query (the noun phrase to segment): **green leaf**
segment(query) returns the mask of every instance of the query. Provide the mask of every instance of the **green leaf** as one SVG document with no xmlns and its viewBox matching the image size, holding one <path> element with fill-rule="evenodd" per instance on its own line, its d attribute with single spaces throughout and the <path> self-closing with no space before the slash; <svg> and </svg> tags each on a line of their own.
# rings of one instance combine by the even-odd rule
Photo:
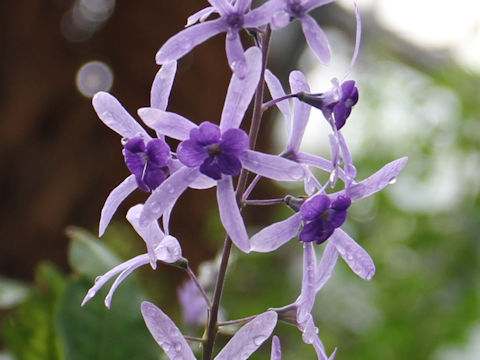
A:
<svg viewBox="0 0 480 360">
<path fill-rule="evenodd" d="M 119 263 L 120 259 L 115 255 L 101 242 L 93 235 L 86 230 L 74 227 L 67 228 L 67 234 L 71 239 L 68 255 L 69 262 L 72 268 L 79 274 L 90 278 L 94 278 L 99 275 L 104 273 Z"/>
<path fill-rule="evenodd" d="M 58 360 L 63 359 L 55 328 L 52 321 L 56 308 L 56 300 L 63 290 L 65 283 L 60 273 L 52 265 L 46 264 L 41 264 L 36 271 L 36 281 L 37 287 L 32 289 L 30 295 L 25 302 L 20 305 L 15 313 L 7 319 L 6 325 L 3 329 L 3 333 L 6 346 L 17 359 L 26 360 Z"/>
</svg>

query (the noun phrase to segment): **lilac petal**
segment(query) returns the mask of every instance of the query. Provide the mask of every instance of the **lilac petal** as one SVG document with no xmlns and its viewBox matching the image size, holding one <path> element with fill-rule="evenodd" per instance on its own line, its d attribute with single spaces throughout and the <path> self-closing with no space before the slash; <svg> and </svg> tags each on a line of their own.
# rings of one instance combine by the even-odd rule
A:
<svg viewBox="0 0 480 360">
<path fill-rule="evenodd" d="M 220 126 L 222 133 L 231 128 L 237 128 L 239 127 L 257 87 L 260 77 L 262 57 L 261 50 L 256 47 L 250 47 L 245 53 L 247 65 L 247 73 L 244 79 L 240 79 L 235 73 L 232 76 L 228 89 L 221 117 Z"/>
<path fill-rule="evenodd" d="M 303 275 L 302 280 L 301 293 L 296 302 L 297 304 L 297 323 L 302 324 L 309 319 L 308 318 L 311 313 L 315 300 L 316 290 L 315 292 L 316 278 L 316 255 L 313 247 L 313 243 L 304 243 L 303 248 Z"/>
<path fill-rule="evenodd" d="M 267 69 L 265 73 L 265 80 L 271 95 L 272 99 L 277 99 L 286 95 L 281 84 L 279 80 L 271 71 Z M 276 103 L 276 105 L 279 109 L 283 115 L 286 123 L 287 133 L 290 134 L 291 124 L 290 125 L 291 116 L 290 107 L 288 101 L 281 101 Z"/>
<path fill-rule="evenodd" d="M 339 145 L 343 155 L 344 161 L 344 166 L 346 178 L 346 182 L 349 186 L 351 183 L 355 178 L 357 174 L 357 172 L 356 168 L 353 164 L 353 161 L 349 150 L 345 140 L 341 132 L 337 133 Z"/>
<path fill-rule="evenodd" d="M 207 152 L 204 147 L 200 146 L 197 142 L 190 140 L 184 140 L 177 148 L 177 156 L 180 161 L 185 165 L 189 167 L 193 167 L 200 166 L 209 156 Z"/>
<path fill-rule="evenodd" d="M 314 220 L 322 213 L 329 208 L 331 202 L 328 196 L 320 194 L 315 196 L 304 202 L 300 209 L 301 214 L 303 219 L 307 221 Z"/>
<path fill-rule="evenodd" d="M 394 181 L 400 172 L 404 167 L 408 161 L 408 157 L 403 157 L 391 162 L 387 164 L 378 171 L 366 179 L 357 184 L 352 185 L 348 190 L 348 196 L 354 201 L 367 197 L 383 189 L 390 183 Z"/>
<path fill-rule="evenodd" d="M 184 167 L 173 174 L 162 183 L 158 188 L 154 190 L 145 203 L 139 220 L 141 224 L 147 224 L 150 222 L 155 221 L 162 216 L 162 214 L 176 202 L 180 196 L 186 189 L 198 176 L 198 168 L 190 168 Z"/>
<path fill-rule="evenodd" d="M 288 151 L 298 152 L 310 114 L 311 106 L 297 99 L 293 99 L 294 109 L 294 115 L 292 121 L 291 131 L 289 135 L 287 150 Z M 292 71 L 290 74 L 289 80 L 292 93 L 305 92 L 310 92 L 309 86 L 303 73 L 299 71 Z"/>
<path fill-rule="evenodd" d="M 222 149 L 222 153 L 234 154 L 238 155 L 248 149 L 249 143 L 249 138 L 247 134 L 243 130 L 239 129 L 231 128 L 222 134 L 222 139 L 220 144 Z"/>
<path fill-rule="evenodd" d="M 278 9 L 282 7 L 281 2 L 277 1 L 267 1 L 260 6 L 252 10 L 245 14 L 244 19 L 244 25 L 243 23 L 244 28 L 255 28 L 267 24 L 271 19 L 273 15 Z"/>
<path fill-rule="evenodd" d="M 306 176 L 303 168 L 300 164 L 277 155 L 266 154 L 251 150 L 248 150 L 239 156 L 240 159 L 244 168 L 257 174 L 265 177 L 279 181 L 297 181 L 301 180 Z"/>
<path fill-rule="evenodd" d="M 99 289 L 114 276 L 119 273 L 131 267 L 136 268 L 143 265 L 148 264 L 149 260 L 149 256 L 146 254 L 142 254 L 116 266 L 103 275 L 96 278 L 95 283 L 88 291 L 86 295 L 81 304 L 83 306 L 91 299 L 95 296 Z"/>
<path fill-rule="evenodd" d="M 208 145 L 220 142 L 221 132 L 219 126 L 210 122 L 202 122 L 198 128 L 193 128 L 190 132 L 190 139 L 196 142 L 200 145 Z"/>
<path fill-rule="evenodd" d="M 115 97 L 105 92 L 97 92 L 92 99 L 93 106 L 98 116 L 102 121 L 103 123 L 123 137 L 128 138 L 132 138 L 141 135 L 147 140 L 152 139 L 148 134 L 137 122 L 123 107 Z"/>
<path fill-rule="evenodd" d="M 360 14 L 357 4 L 354 1 L 354 5 L 356 20 L 356 30 L 355 47 L 354 51 L 350 65 L 343 78 L 344 79 L 348 77 L 352 71 L 354 65 L 356 61 L 359 51 L 361 41 L 362 25 Z"/>
<path fill-rule="evenodd" d="M 157 73 L 155 77 L 152 85 L 150 99 L 150 103 L 151 107 L 161 110 L 166 110 L 171 90 L 173 85 L 176 72 L 177 68 L 177 63 L 175 61 L 164 64 L 161 68 Z"/>
<path fill-rule="evenodd" d="M 207 189 L 212 187 L 216 185 L 216 181 L 213 179 L 209 177 L 202 174 L 200 174 L 196 179 L 196 180 L 191 183 L 189 187 L 195 189 Z"/>
<path fill-rule="evenodd" d="M 304 9 L 308 12 L 314 9 L 327 4 L 331 3 L 336 0 L 306 0 L 303 4 Z"/>
<path fill-rule="evenodd" d="M 139 267 L 148 263 L 148 260 L 143 260 L 142 258 L 143 261 L 125 269 L 120 274 L 115 280 L 112 285 L 107 295 L 104 300 L 104 303 L 107 309 L 110 309 L 113 296 L 116 290 L 121 283 L 135 270 Z"/>
<path fill-rule="evenodd" d="M 181 141 L 188 139 L 191 130 L 197 127 L 197 125 L 185 118 L 175 113 L 167 112 L 153 108 L 142 108 L 138 110 L 138 114 L 145 124 L 156 131 L 156 132 Z"/>
<path fill-rule="evenodd" d="M 217 182 L 217 198 L 221 221 L 227 233 L 238 248 L 242 251 L 246 253 L 250 252 L 250 247 L 248 235 L 241 215 L 239 209 L 236 199 L 231 176 L 225 176 Z"/>
<path fill-rule="evenodd" d="M 223 19 L 218 19 L 194 25 L 179 32 L 166 41 L 156 54 L 156 60 L 157 64 L 165 64 L 179 59 L 192 50 L 193 48 L 219 33 L 226 30 L 226 26 L 222 20 Z"/>
<path fill-rule="evenodd" d="M 271 355 L 271 359 L 269 360 L 281 360 L 282 356 L 282 354 L 280 340 L 277 336 L 273 336 L 272 342 Z"/>
<path fill-rule="evenodd" d="M 326 246 L 322 255 L 322 257 L 318 265 L 316 272 L 316 278 L 315 291 L 317 292 L 321 290 L 321 289 L 327 282 L 331 277 L 338 259 L 338 253 L 334 244 L 334 243 L 329 241 Z"/>
<path fill-rule="evenodd" d="M 300 213 L 296 213 L 285 220 L 273 224 L 264 228 L 253 236 L 250 240 L 252 251 L 261 252 L 270 252 L 275 250 L 296 236 L 297 236 L 301 222 L 301 217 Z"/>
<path fill-rule="evenodd" d="M 346 262 L 353 272 L 363 279 L 366 280 L 371 280 L 375 273 L 375 266 L 373 261 L 369 254 L 357 243 L 350 236 L 340 229 L 336 229 L 332 235 L 330 241 L 335 245 L 336 249 L 340 255 Z"/>
<path fill-rule="evenodd" d="M 234 10 L 231 4 L 232 1 L 218 0 L 208 0 L 208 1 L 212 6 L 216 8 L 221 15 L 227 14 L 228 13 L 233 11 L 231 10 Z"/>
<path fill-rule="evenodd" d="M 239 79 L 244 79 L 246 75 L 247 69 L 247 65 L 245 56 L 243 48 L 238 30 L 230 29 L 227 34 L 226 41 L 226 52 L 229 65 L 231 69 Z"/>
<path fill-rule="evenodd" d="M 318 360 L 327 360 L 327 356 L 325 352 L 325 348 L 318 335 L 318 329 L 314 324 L 312 316 L 309 313 L 309 316 L 304 327 L 300 327 L 303 332 L 302 336 L 302 340 L 307 344 L 312 344 L 317 354 Z"/>
<path fill-rule="evenodd" d="M 131 175 L 128 177 L 109 194 L 101 211 L 101 214 L 99 226 L 99 236 L 101 237 L 104 233 L 106 229 L 118 207 L 124 200 L 127 196 L 133 192 L 137 187 L 137 183 L 135 179 L 135 175 Z"/>
<path fill-rule="evenodd" d="M 168 235 L 163 238 L 161 243 L 155 248 L 155 253 L 156 259 L 165 263 L 173 263 L 179 260 L 182 256 L 181 247 L 177 239 L 172 236 Z"/>
<path fill-rule="evenodd" d="M 157 307 L 151 303 L 146 301 L 141 303 L 141 311 L 146 325 L 154 339 L 165 352 L 170 359 L 196 360 L 194 355 L 183 335 L 173 321 Z"/>
<path fill-rule="evenodd" d="M 328 172 L 331 172 L 333 169 L 332 163 L 331 161 L 326 159 L 319 156 L 301 152 L 296 153 L 296 159 L 298 162 L 312 166 Z M 343 173 L 342 171 L 342 176 L 339 177 L 343 177 Z"/>
<path fill-rule="evenodd" d="M 271 334 L 277 323 L 277 315 L 275 311 L 268 311 L 259 315 L 241 328 L 226 345 L 215 358 L 215 360 L 229 360 L 233 359 L 238 360 L 244 360 L 249 358 L 263 343 Z"/>
<path fill-rule="evenodd" d="M 216 9 L 212 6 L 210 6 L 203 9 L 188 17 L 187 20 L 185 27 L 188 27 L 198 22 L 204 22 L 212 13 L 216 12 Z"/>
<path fill-rule="evenodd" d="M 129 209 L 126 216 L 127 220 L 129 221 L 136 231 L 142 238 L 146 244 L 148 253 L 150 257 L 150 263 L 152 268 L 156 270 L 156 264 L 157 258 L 155 254 L 155 249 L 162 241 L 165 236 L 165 234 L 161 231 L 157 221 L 153 221 L 148 223 L 149 224 L 141 225 L 139 219 L 144 207 L 142 204 L 139 204 Z"/>
<path fill-rule="evenodd" d="M 322 63 L 327 64 L 330 62 L 330 57 L 331 57 L 328 40 L 324 32 L 316 22 L 310 15 L 305 15 L 300 19 L 302 24 L 302 28 L 306 39 L 309 46 L 318 58 Z"/>
</svg>

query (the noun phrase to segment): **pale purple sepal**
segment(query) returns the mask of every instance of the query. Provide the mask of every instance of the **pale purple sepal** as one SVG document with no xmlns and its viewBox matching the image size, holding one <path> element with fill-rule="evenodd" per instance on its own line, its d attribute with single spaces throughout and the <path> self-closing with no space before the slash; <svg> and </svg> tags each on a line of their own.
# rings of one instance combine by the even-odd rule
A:
<svg viewBox="0 0 480 360">
<path fill-rule="evenodd" d="M 279 181 L 297 181 L 302 180 L 305 176 L 304 168 L 298 163 L 276 155 L 265 154 L 251 150 L 248 150 L 239 156 L 240 159 L 244 168 L 265 177 Z"/>
<path fill-rule="evenodd" d="M 231 128 L 237 128 L 240 126 L 241 122 L 255 92 L 260 78 L 262 55 L 261 50 L 256 47 L 250 47 L 245 53 L 247 68 L 247 74 L 242 80 L 234 73 L 232 76 L 228 89 L 221 117 L 220 126 L 222 133 Z"/>
<path fill-rule="evenodd" d="M 123 107 L 117 99 L 110 94 L 105 92 L 97 92 L 92 99 L 93 106 L 98 116 L 104 124 L 125 138 L 132 138 L 139 135 L 144 136 L 145 140 L 150 140 L 151 138 L 147 133 L 127 111 Z"/>
<path fill-rule="evenodd" d="M 312 315 L 308 313 L 308 319 L 306 322 L 304 327 L 299 329 L 303 332 L 302 335 L 302 340 L 307 344 L 312 344 L 317 354 L 318 360 L 329 360 L 326 354 L 325 348 L 318 335 L 318 328 L 315 326 Z"/>
<path fill-rule="evenodd" d="M 354 201 L 367 197 L 381 190 L 394 181 L 400 172 L 404 167 L 408 160 L 407 156 L 393 161 L 387 164 L 374 174 L 359 183 L 352 185 L 348 190 L 348 196 Z"/>
<path fill-rule="evenodd" d="M 371 280 L 375 274 L 375 266 L 373 261 L 368 252 L 357 243 L 346 233 L 340 229 L 338 227 L 330 238 L 329 242 L 332 242 L 335 246 L 338 252 L 355 274 L 365 280 Z"/>
<path fill-rule="evenodd" d="M 303 4 L 303 8 L 308 12 L 318 7 L 334 2 L 336 0 L 305 0 Z"/>
<path fill-rule="evenodd" d="M 244 28 L 253 28 L 267 24 L 271 19 L 274 14 L 282 5 L 277 1 L 267 1 L 260 6 L 252 10 L 245 16 L 244 21 Z"/>
<path fill-rule="evenodd" d="M 294 110 L 294 115 L 293 115 L 291 128 L 287 145 L 287 151 L 294 152 L 294 153 L 298 152 L 310 114 L 311 106 L 296 99 L 293 100 Z M 289 78 L 290 86 L 292 93 L 306 92 L 310 92 L 310 89 L 303 73 L 299 71 L 291 71 Z"/>
<path fill-rule="evenodd" d="M 315 290 L 316 292 L 320 291 L 322 287 L 326 284 L 331 277 L 335 268 L 338 258 L 338 253 L 335 246 L 333 242 L 328 241 L 321 258 L 316 271 L 316 279 Z"/>
<path fill-rule="evenodd" d="M 216 185 L 217 182 L 213 179 L 205 175 L 201 174 L 200 174 L 196 180 L 191 183 L 189 187 L 195 189 L 207 189 L 212 187 Z"/>
<path fill-rule="evenodd" d="M 163 64 L 180 59 L 182 57 L 189 52 L 196 46 L 210 38 L 226 30 L 226 26 L 224 23 L 223 19 L 217 19 L 194 25 L 183 30 L 176 34 L 166 41 L 156 54 L 156 60 L 157 64 Z"/>
<path fill-rule="evenodd" d="M 190 325 L 204 325 L 207 319 L 208 309 L 206 302 L 204 298 L 201 294 L 196 284 L 192 280 L 188 280 L 180 286 L 177 290 L 177 296 L 179 300 L 182 310 L 183 320 L 185 324 Z"/>
<path fill-rule="evenodd" d="M 233 11 L 233 6 L 232 4 L 234 0 L 227 0 L 229 1 L 221 0 L 208 0 L 208 1 L 213 7 L 217 9 L 220 15 L 224 15 L 228 13 Z"/>
<path fill-rule="evenodd" d="M 136 269 L 141 266 L 148 264 L 150 261 L 150 256 L 147 254 L 141 254 L 114 267 L 102 276 L 97 277 L 94 284 L 83 300 L 81 306 L 84 306 L 89 300 L 95 296 L 99 289 L 103 287 L 112 277 L 120 273 L 120 274 L 112 286 L 105 300 L 105 304 L 109 309 L 113 294 L 116 289 L 123 280 Z M 180 259 L 181 255 L 181 249 L 177 239 L 171 236 L 167 236 L 163 240 L 155 249 L 155 255 L 157 260 L 169 263 L 173 263 Z"/>
<path fill-rule="evenodd" d="M 333 170 L 332 162 L 331 161 L 321 157 L 307 153 L 301 152 L 297 152 L 296 157 L 297 161 L 301 162 L 301 163 L 315 167 L 325 171 L 329 172 Z"/>
<path fill-rule="evenodd" d="M 269 360 L 280 360 L 282 359 L 282 355 L 280 339 L 276 336 L 273 336 L 272 342 L 271 355 L 271 359 Z"/>
<path fill-rule="evenodd" d="M 183 335 L 173 321 L 155 305 L 149 302 L 142 302 L 141 309 L 142 314 L 147 327 L 155 340 L 164 351 L 170 359 L 195 360 L 195 357 Z"/>
<path fill-rule="evenodd" d="M 226 52 L 228 63 L 231 69 L 239 79 L 244 79 L 247 73 L 247 65 L 245 56 L 240 36 L 238 30 L 228 30 L 226 40 Z"/>
<path fill-rule="evenodd" d="M 324 32 L 313 18 L 309 15 L 305 15 L 300 19 L 302 26 L 303 31 L 307 42 L 309 46 L 317 57 L 322 63 L 327 64 L 330 62 L 331 55 L 328 40 Z"/>
<path fill-rule="evenodd" d="M 247 360 L 263 343 L 263 342 L 269 338 L 277 323 L 277 315 L 275 311 L 268 311 L 259 315 L 241 328 L 232 338 L 215 358 L 215 360 Z"/>
<path fill-rule="evenodd" d="M 349 76 L 353 69 L 353 67 L 355 63 L 359 52 L 361 40 L 362 26 L 361 18 L 358 6 L 357 5 L 355 1 L 354 3 L 354 7 L 356 19 L 356 32 L 355 47 L 354 51 L 349 68 L 347 70 L 343 78 L 344 81 L 348 76 Z"/>
<path fill-rule="evenodd" d="M 99 226 L 99 236 L 101 237 L 104 233 L 106 229 L 118 207 L 124 200 L 130 194 L 137 188 L 137 184 L 135 179 L 135 175 L 132 174 L 126 178 L 123 182 L 110 192 L 101 211 L 101 214 Z"/>
<path fill-rule="evenodd" d="M 285 220 L 273 224 L 266 227 L 254 235 L 250 240 L 252 251 L 261 252 L 270 252 L 275 250 L 293 238 L 298 235 L 298 234 L 302 219 L 300 213 L 296 213 Z"/>
<path fill-rule="evenodd" d="M 162 110 L 151 108 L 142 108 L 138 110 L 138 114 L 145 124 L 156 131 L 156 132 L 181 141 L 185 140 L 189 138 L 189 134 L 192 129 L 198 126 L 184 117 L 175 113 L 162 111 Z"/>
<path fill-rule="evenodd" d="M 212 13 L 216 12 L 216 9 L 212 6 L 210 6 L 203 9 L 188 17 L 187 20 L 185 27 L 188 27 L 198 22 L 204 22 Z"/>
<path fill-rule="evenodd" d="M 265 73 L 265 80 L 268 88 L 271 95 L 272 99 L 277 99 L 282 97 L 286 95 L 281 84 L 279 80 L 271 71 L 267 69 Z M 276 103 L 276 105 L 279 109 L 283 115 L 286 125 L 287 133 L 290 134 L 291 130 L 291 122 L 290 124 L 291 114 L 290 107 L 288 101 L 281 101 Z"/>
<path fill-rule="evenodd" d="M 112 277 L 130 268 L 135 269 L 141 266 L 145 265 L 149 263 L 150 259 L 148 254 L 143 254 L 135 257 L 127 261 L 116 266 L 103 275 L 96 278 L 95 283 L 88 291 L 86 295 L 81 304 L 83 306 L 91 299 L 95 296 L 99 289 L 103 287 Z"/>
<path fill-rule="evenodd" d="M 250 252 L 250 247 L 248 235 L 241 215 L 238 206 L 236 199 L 231 176 L 224 176 L 217 182 L 217 198 L 219 209 L 220 219 L 227 233 L 235 245 L 242 251 L 246 253 Z"/>
<path fill-rule="evenodd" d="M 346 182 L 348 188 L 352 182 L 355 178 L 357 174 L 357 172 L 356 168 L 353 163 L 352 157 L 349 150 L 345 140 L 341 132 L 339 130 L 337 133 L 338 143 L 339 141 L 340 150 L 342 151 L 344 164 L 344 170 L 346 177 Z"/>
<path fill-rule="evenodd" d="M 140 217 L 140 224 L 147 224 L 160 218 L 165 211 L 167 209 L 172 206 L 191 183 L 198 177 L 199 173 L 198 168 L 190 168 L 184 167 L 173 174 L 163 182 L 160 186 L 155 189 L 145 203 L 143 210 Z"/>
<path fill-rule="evenodd" d="M 156 269 L 156 259 L 155 249 L 161 242 L 165 235 L 160 229 L 159 225 L 157 221 L 153 221 L 148 223 L 142 226 L 139 221 L 140 215 L 143 209 L 143 204 L 138 204 L 129 209 L 126 216 L 127 220 L 129 221 L 136 231 L 142 238 L 146 242 L 147 251 L 150 257 L 150 261 L 152 269 Z"/>
<path fill-rule="evenodd" d="M 162 110 L 166 110 L 171 91 L 176 73 L 177 67 L 177 62 L 174 61 L 169 63 L 164 64 L 157 73 L 154 79 L 151 90 L 150 101 L 150 106 L 157 109 Z"/>
<path fill-rule="evenodd" d="M 315 290 L 316 280 L 316 256 L 313 243 L 304 243 L 303 248 L 303 276 L 302 281 L 301 294 L 296 302 L 297 306 L 297 321 L 302 327 L 308 319 L 314 305 L 316 292 Z"/>
</svg>

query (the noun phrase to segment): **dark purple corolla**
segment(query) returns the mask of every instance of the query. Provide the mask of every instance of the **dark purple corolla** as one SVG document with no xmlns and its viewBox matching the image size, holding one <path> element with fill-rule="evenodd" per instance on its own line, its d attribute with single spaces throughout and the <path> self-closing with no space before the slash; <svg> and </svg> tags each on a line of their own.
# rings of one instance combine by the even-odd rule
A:
<svg viewBox="0 0 480 360">
<path fill-rule="evenodd" d="M 332 234 L 336 228 L 340 227 L 345 222 L 347 215 L 347 210 L 351 203 L 351 199 L 347 196 L 340 196 L 333 201 L 326 195 L 321 194 L 315 196 L 303 204 L 300 209 L 300 213 L 304 224 L 304 226 L 299 236 L 299 241 L 304 242 L 314 242 L 320 244 L 327 240 Z"/>
<path fill-rule="evenodd" d="M 249 140 L 248 136 L 243 130 L 235 128 L 228 129 L 222 134 L 220 128 L 216 125 L 209 122 L 204 122 L 197 128 L 193 128 L 190 132 L 190 138 L 182 142 L 177 149 L 177 155 L 180 161 L 185 165 L 189 167 L 198 167 L 201 173 L 208 176 L 213 179 L 218 180 L 221 178 L 222 174 L 235 176 L 239 174 L 242 168 L 242 164 L 239 158 L 248 148 Z"/>
<path fill-rule="evenodd" d="M 123 153 L 127 167 L 135 177 L 136 182 L 139 188 L 145 192 L 149 192 L 155 189 L 166 179 L 169 174 L 169 170 L 168 166 L 171 160 L 170 149 L 163 139 L 152 139 L 145 143 L 145 139 L 141 136 L 130 139 L 125 143 Z"/>
<path fill-rule="evenodd" d="M 355 81 L 352 80 L 346 81 L 339 85 L 337 80 L 334 78 L 332 89 L 324 93 L 316 94 L 309 94 L 301 92 L 297 95 L 299 100 L 319 109 L 323 112 L 325 118 L 331 122 L 332 126 L 334 121 L 336 129 L 339 130 L 343 127 L 354 105 L 358 102 L 359 96 L 358 89 L 355 85 Z"/>
</svg>

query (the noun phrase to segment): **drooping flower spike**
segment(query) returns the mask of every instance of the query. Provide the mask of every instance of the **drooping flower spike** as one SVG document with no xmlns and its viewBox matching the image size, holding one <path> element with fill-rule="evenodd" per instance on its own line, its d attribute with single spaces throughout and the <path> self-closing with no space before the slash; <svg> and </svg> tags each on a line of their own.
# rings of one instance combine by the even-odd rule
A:
<svg viewBox="0 0 480 360">
<path fill-rule="evenodd" d="M 208 0 L 213 8 L 204 9 L 194 15 L 187 23 L 187 26 L 199 20 L 204 16 L 216 12 L 221 16 L 217 19 L 211 20 L 190 26 L 171 37 L 159 50 L 156 55 L 156 63 L 161 64 L 180 59 L 198 45 L 219 33 L 226 32 L 226 52 L 229 65 L 239 78 L 244 78 L 247 74 L 247 66 L 243 48 L 239 33 L 242 29 L 259 27 L 268 23 L 274 11 L 273 2 L 268 2 L 253 10 L 250 10 L 252 0 L 240 0 L 233 2 L 222 0 Z"/>
<path fill-rule="evenodd" d="M 251 251 L 264 252 L 270 252 L 275 250 L 293 238 L 297 236 L 302 225 L 305 221 L 300 210 L 304 200 L 294 198 L 293 207 L 297 212 L 285 220 L 278 222 L 266 227 L 256 234 L 251 237 L 250 241 L 251 247 Z M 322 195 L 329 197 L 330 201 L 334 201 L 339 198 L 347 196 L 353 202 L 369 196 L 383 189 L 395 179 L 406 164 L 408 159 L 404 157 L 389 163 L 368 178 L 358 183 L 353 183 L 347 190 L 343 190 L 332 194 Z M 334 244 L 338 252 L 356 274 L 361 277 L 368 280 L 372 277 L 375 271 L 375 267 L 373 261 L 366 251 L 359 245 L 347 234 L 337 227 L 334 230 L 328 241 Z M 320 222 L 319 226 L 325 226 Z M 336 223 L 337 219 L 331 222 Z M 306 221 L 308 223 L 308 217 Z"/>
<path fill-rule="evenodd" d="M 238 208 L 233 187 L 232 176 L 238 174 L 241 167 L 262 176 L 281 181 L 297 181 L 304 178 L 304 169 L 293 161 L 277 156 L 262 153 L 247 149 L 247 136 L 239 127 L 259 81 L 261 68 L 261 51 L 253 47 L 246 51 L 248 74 L 241 80 L 234 72 L 229 86 L 219 126 L 205 121 L 199 126 L 177 114 L 149 108 L 139 109 L 139 115 L 147 125 L 168 136 L 182 141 L 177 150 L 178 157 L 186 167 L 177 171 L 161 184 L 146 201 L 141 221 L 147 222 L 157 220 L 163 213 L 201 173 L 216 180 L 218 202 L 221 220 L 228 234 L 239 249 L 249 253 L 250 246 L 247 232 Z"/>
<path fill-rule="evenodd" d="M 321 6 L 328 4 L 336 0 L 273 0 L 271 1 L 276 2 L 278 7 L 274 13 L 271 22 L 273 28 L 276 29 L 282 28 L 289 24 L 292 19 L 297 19 L 301 22 L 303 33 L 308 44 L 316 56 L 322 63 L 327 64 L 330 62 L 331 54 L 327 37 L 321 28 L 309 13 L 312 10 Z"/>
<path fill-rule="evenodd" d="M 181 248 L 177 239 L 172 236 L 164 234 L 160 229 L 157 223 L 151 223 L 146 226 L 141 225 L 138 220 L 143 206 L 139 204 L 131 208 L 127 214 L 127 218 L 137 232 L 144 240 L 147 246 L 147 253 L 135 257 L 116 266 L 103 275 L 97 278 L 94 285 L 88 292 L 82 302 L 82 306 L 86 304 L 111 278 L 119 274 L 110 289 L 105 299 L 105 307 L 110 308 L 113 295 L 115 291 L 122 281 L 136 269 L 139 267 L 150 263 L 155 270 L 157 261 L 168 263 L 174 263 L 181 259 Z"/>
<path fill-rule="evenodd" d="M 99 236 L 102 236 L 118 207 L 128 195 L 138 188 L 148 192 L 156 188 L 171 173 L 175 170 L 170 158 L 170 150 L 163 138 L 153 139 L 122 106 L 113 96 L 105 92 L 99 92 L 93 97 L 92 101 L 95 111 L 102 122 L 120 135 L 124 139 L 124 155 L 127 166 L 132 174 L 128 177 L 109 194 L 102 209 L 99 227 Z M 151 107 L 165 111 L 176 72 L 176 61 L 163 65 L 156 76 L 152 86 L 151 95 Z"/>
<path fill-rule="evenodd" d="M 245 325 L 239 330 L 235 334 L 213 360 L 247 360 L 270 336 L 277 322 L 277 314 L 273 311 L 268 311 L 259 315 Z M 149 302 L 143 302 L 141 306 L 141 311 L 145 322 L 151 334 L 160 347 L 164 350 L 169 359 L 195 360 L 196 359 L 190 347 L 181 332 L 172 320 L 161 310 L 153 304 Z"/>
</svg>

